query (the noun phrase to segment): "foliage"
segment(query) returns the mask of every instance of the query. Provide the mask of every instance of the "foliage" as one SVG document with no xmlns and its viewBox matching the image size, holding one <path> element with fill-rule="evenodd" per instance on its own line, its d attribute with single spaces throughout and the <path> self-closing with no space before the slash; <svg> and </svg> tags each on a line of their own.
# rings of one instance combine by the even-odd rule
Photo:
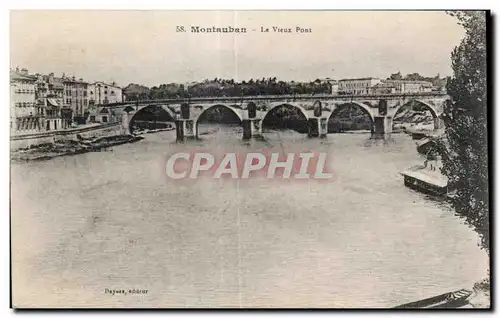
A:
<svg viewBox="0 0 500 318">
<path fill-rule="evenodd" d="M 248 81 L 236 82 L 232 79 L 222 79 L 216 78 L 212 80 L 204 80 L 203 82 L 193 83 L 186 87 L 184 85 L 172 83 L 148 88 L 143 86 L 139 87 L 135 84 L 131 84 L 124 89 L 124 93 L 128 100 L 155 99 L 180 98 L 193 97 L 214 97 L 237 96 L 272 95 L 279 95 L 286 94 L 290 95 L 299 94 L 329 94 L 332 90 L 331 84 L 318 80 L 302 83 L 278 81 L 276 77 L 272 78 L 252 79 Z"/>
<path fill-rule="evenodd" d="M 438 80 L 444 80 L 444 78 L 442 79 L 438 73 L 435 77 L 427 77 L 423 76 L 418 73 L 414 73 L 408 74 L 405 76 L 402 75 L 400 71 L 396 73 L 392 74 L 386 79 L 389 80 L 397 80 L 418 81 L 425 81 L 429 82 L 434 83 Z"/>
<path fill-rule="evenodd" d="M 402 74 L 400 73 L 402 72 L 396 72 L 398 73 L 390 74 L 392 75 L 388 78 L 386 79 L 391 80 L 402 80 L 403 78 Z"/>
<path fill-rule="evenodd" d="M 456 189 L 456 194 L 452 199 L 452 204 L 458 215 L 464 218 L 468 224 L 474 228 L 481 238 L 481 246 L 489 253 L 490 245 L 489 226 L 488 183 L 488 151 L 487 128 L 487 103 L 486 32 L 486 18 L 484 12 L 469 11 L 465 12 L 452 12 L 466 31 L 465 37 L 452 53 L 452 65 L 454 76 L 448 80 L 447 90 L 451 100 L 445 107 L 443 117 L 446 127 L 446 154 L 443 158 L 443 172 L 449 179 L 450 188 Z"/>
</svg>

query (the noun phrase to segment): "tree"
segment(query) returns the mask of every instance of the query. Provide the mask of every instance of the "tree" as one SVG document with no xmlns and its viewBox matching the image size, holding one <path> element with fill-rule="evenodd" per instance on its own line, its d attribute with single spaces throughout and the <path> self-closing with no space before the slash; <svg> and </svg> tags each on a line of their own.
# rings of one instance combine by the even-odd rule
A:
<svg viewBox="0 0 500 318">
<path fill-rule="evenodd" d="M 414 73 L 406 75 L 405 80 L 416 81 L 424 80 L 427 78 L 425 78 L 418 73 Z"/>
<path fill-rule="evenodd" d="M 448 80 L 446 87 L 451 100 L 445 106 L 443 116 L 446 127 L 446 154 L 443 158 L 443 167 L 442 171 L 449 179 L 449 185 L 457 191 L 451 203 L 458 215 L 465 219 L 468 224 L 472 226 L 479 235 L 481 240 L 481 246 L 489 254 L 490 246 L 489 225 L 488 182 L 488 151 L 487 128 L 487 112 L 486 103 L 487 99 L 486 34 L 486 12 L 472 11 L 449 13 L 457 18 L 466 31 L 465 37 L 452 53 L 452 67 L 454 75 Z"/>
<path fill-rule="evenodd" d="M 402 80 L 403 78 L 402 74 L 400 73 L 402 72 L 396 72 L 398 73 L 391 74 L 389 78 L 387 79 L 390 80 Z"/>
</svg>

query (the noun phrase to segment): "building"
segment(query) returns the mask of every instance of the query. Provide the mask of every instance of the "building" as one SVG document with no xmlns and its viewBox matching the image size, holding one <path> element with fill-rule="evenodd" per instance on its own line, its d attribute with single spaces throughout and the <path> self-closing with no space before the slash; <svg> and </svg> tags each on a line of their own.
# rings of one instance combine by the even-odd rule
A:
<svg viewBox="0 0 500 318">
<path fill-rule="evenodd" d="M 332 90 L 331 91 L 332 95 L 338 95 L 339 89 L 339 85 L 338 81 L 335 80 L 330 83 L 331 85 Z"/>
<path fill-rule="evenodd" d="M 88 113 L 88 83 L 81 78 L 77 80 L 74 76 L 72 77 L 67 77 L 63 75 L 62 80 L 64 87 L 64 105 L 70 108 L 72 112 L 72 116 L 74 121 L 78 123 L 84 123 Z"/>
<path fill-rule="evenodd" d="M 42 106 L 45 111 L 42 114 L 43 129 L 47 131 L 61 129 L 69 128 L 72 119 L 71 110 L 69 107 L 64 105 L 64 84 L 62 78 L 56 78 L 52 72 L 48 76 L 44 75 L 36 74 L 37 79 L 36 86 L 36 99 L 37 105 Z"/>
<path fill-rule="evenodd" d="M 338 81 L 338 95 L 359 95 L 370 94 L 372 87 L 382 81 L 380 79 L 371 77 L 366 78 L 346 79 L 342 79 Z"/>
<path fill-rule="evenodd" d="M 87 120 L 89 122 L 98 122 L 103 123 L 112 122 L 116 121 L 116 117 L 114 111 L 102 106 L 112 103 L 116 103 L 123 102 L 123 91 L 121 87 L 117 86 L 114 82 L 110 84 L 103 82 L 97 82 L 88 85 L 89 107 L 89 112 Z"/>
<path fill-rule="evenodd" d="M 29 75 L 28 70 L 24 68 L 20 70 L 17 67 L 16 70 L 10 70 L 10 128 L 12 133 L 23 132 L 37 132 L 43 129 L 41 118 L 43 115 L 43 106 L 36 103 L 36 87 L 37 77 Z"/>
<path fill-rule="evenodd" d="M 114 110 L 110 110 L 109 107 L 98 107 L 96 108 L 95 108 L 90 112 L 88 122 L 93 123 L 103 123 L 116 122 L 118 119 Z"/>
<path fill-rule="evenodd" d="M 391 94 L 395 94 L 397 89 L 396 85 L 394 83 L 390 83 L 383 82 L 379 83 L 378 83 L 373 86 L 370 91 L 370 94 L 378 95 Z"/>
<path fill-rule="evenodd" d="M 399 94 L 416 93 L 431 92 L 433 89 L 433 85 L 431 82 L 423 81 L 400 80 L 399 80 L 385 80 L 384 83 L 393 85 L 395 88 L 395 93 Z"/>
<path fill-rule="evenodd" d="M 323 78 L 325 79 L 320 79 L 320 83 L 322 84 L 327 83 L 331 88 L 331 93 L 332 95 L 336 95 L 338 94 L 338 90 L 339 86 L 338 81 L 330 78 Z"/>
<path fill-rule="evenodd" d="M 96 82 L 89 85 L 88 90 L 89 102 L 91 106 L 96 105 L 105 105 L 111 103 L 115 103 L 122 102 L 123 100 L 122 88 L 118 87 L 114 82 L 110 84 L 102 82 Z"/>
</svg>

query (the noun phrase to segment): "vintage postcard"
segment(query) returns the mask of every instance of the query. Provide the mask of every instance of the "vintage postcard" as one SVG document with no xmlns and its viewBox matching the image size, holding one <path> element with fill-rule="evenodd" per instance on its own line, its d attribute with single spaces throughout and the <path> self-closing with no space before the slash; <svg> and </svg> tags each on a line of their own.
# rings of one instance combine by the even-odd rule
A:
<svg viewBox="0 0 500 318">
<path fill-rule="evenodd" d="M 11 290 L 12 308 L 333 308 L 490 308 L 490 234 L 488 144 L 488 39 L 490 11 L 63 11 L 13 10 L 10 14 Z"/>
</svg>

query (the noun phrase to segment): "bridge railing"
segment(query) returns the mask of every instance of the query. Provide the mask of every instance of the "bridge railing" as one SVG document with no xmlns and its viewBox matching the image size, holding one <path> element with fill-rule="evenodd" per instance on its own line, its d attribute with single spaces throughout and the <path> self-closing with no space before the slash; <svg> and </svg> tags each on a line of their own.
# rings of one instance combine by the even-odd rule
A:
<svg viewBox="0 0 500 318">
<path fill-rule="evenodd" d="M 392 94 L 376 94 L 354 95 L 311 94 L 289 95 L 264 95 L 246 96 L 204 97 L 178 98 L 150 100 L 129 101 L 99 105 L 96 106 L 101 107 L 119 107 L 127 105 L 169 104 L 200 102 L 232 102 L 259 101 L 276 100 L 274 101 L 287 100 L 299 101 L 302 100 L 349 100 L 384 99 L 390 99 L 434 97 L 448 97 L 447 93 L 435 92 L 422 92 L 420 93 Z"/>
</svg>

